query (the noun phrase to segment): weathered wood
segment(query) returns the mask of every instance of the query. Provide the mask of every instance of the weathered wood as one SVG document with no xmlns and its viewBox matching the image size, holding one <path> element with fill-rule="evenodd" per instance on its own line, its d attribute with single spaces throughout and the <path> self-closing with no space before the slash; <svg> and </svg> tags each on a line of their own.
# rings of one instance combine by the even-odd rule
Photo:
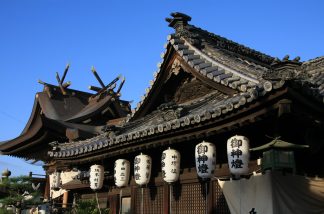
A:
<svg viewBox="0 0 324 214">
<path fill-rule="evenodd" d="M 54 97 L 53 96 L 51 89 L 49 86 L 46 86 L 45 85 L 44 90 L 48 96 L 50 98 Z"/>
<path fill-rule="evenodd" d="M 99 76 L 94 66 L 92 66 L 91 70 L 97 80 L 103 89 L 105 86 L 105 85 Z"/>
<path fill-rule="evenodd" d="M 58 72 L 56 72 L 56 78 L 60 89 L 63 95 L 66 95 L 66 92 L 64 88 L 61 83 L 61 80 L 59 76 Z"/>
<path fill-rule="evenodd" d="M 103 88 L 101 88 L 94 86 L 89 86 L 88 89 L 94 91 L 98 92 Z"/>
<path fill-rule="evenodd" d="M 125 82 L 125 77 L 123 77 L 118 89 L 117 89 L 116 93 L 119 97 L 120 96 L 120 92 Z"/>
<path fill-rule="evenodd" d="M 110 87 L 118 81 L 121 77 L 121 75 L 120 75 L 117 77 L 107 85 L 103 87 L 100 91 L 95 94 L 91 96 L 91 98 L 96 97 L 98 95 L 99 95 L 108 89 L 110 89 Z"/>
<path fill-rule="evenodd" d="M 62 86 L 64 81 L 70 66 L 69 62 L 66 66 L 65 70 L 64 70 L 62 78 L 60 82 L 60 83 Z"/>
<path fill-rule="evenodd" d="M 69 81 L 67 82 L 62 84 L 62 85 L 64 89 L 68 88 L 71 84 L 71 81 Z"/>
</svg>

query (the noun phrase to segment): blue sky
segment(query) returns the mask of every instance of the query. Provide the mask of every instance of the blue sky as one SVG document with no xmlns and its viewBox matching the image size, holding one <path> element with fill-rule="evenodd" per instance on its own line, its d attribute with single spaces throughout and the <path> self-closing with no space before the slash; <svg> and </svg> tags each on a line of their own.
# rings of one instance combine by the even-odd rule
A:
<svg viewBox="0 0 324 214">
<path fill-rule="evenodd" d="M 191 23 L 209 31 L 270 55 L 281 58 L 288 54 L 293 58 L 299 55 L 303 61 L 324 55 L 324 2 L 320 0 L 290 1 L 275 0 L 271 1 L 214 1 L 159 0 L 155 1 L 140 0 L 136 1 L 87 0 L 0 0 L 0 7 L 0 89 L 1 93 L 0 118 L 0 142 L 17 137 L 24 127 L 30 115 L 36 92 L 43 90 L 41 85 L 36 82 L 39 79 L 56 85 L 55 72 L 62 73 L 67 62 L 72 63 L 66 79 L 72 82 L 71 88 L 86 91 L 89 85 L 98 85 L 91 72 L 91 66 L 95 66 L 102 79 L 106 84 L 119 74 L 126 76 L 126 82 L 122 92 L 122 98 L 126 100 L 133 100 L 134 107 L 153 78 L 152 74 L 156 71 L 167 35 L 174 31 L 166 25 L 165 19 L 171 12 L 180 11 L 193 17 Z M 5 156 L 0 156 L 0 170 L 10 168 L 14 175 L 26 174 L 30 171 L 37 173 L 42 173 L 41 168 L 26 164 L 22 161 Z"/>
</svg>

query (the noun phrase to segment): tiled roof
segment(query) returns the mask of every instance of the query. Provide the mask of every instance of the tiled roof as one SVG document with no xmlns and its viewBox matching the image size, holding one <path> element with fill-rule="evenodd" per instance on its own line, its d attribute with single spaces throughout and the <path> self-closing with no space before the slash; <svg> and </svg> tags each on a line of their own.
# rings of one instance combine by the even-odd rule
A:
<svg viewBox="0 0 324 214">
<path fill-rule="evenodd" d="M 149 95 L 153 85 L 158 78 L 160 72 L 164 65 L 166 58 L 166 54 L 168 50 L 173 48 L 183 59 L 189 65 L 203 76 L 208 78 L 216 83 L 226 86 L 239 91 L 240 92 L 245 92 L 257 88 L 259 94 L 263 94 L 272 90 L 273 86 L 271 81 L 268 81 L 263 78 L 264 73 L 267 73 L 271 68 L 271 64 L 275 58 L 249 48 L 209 32 L 196 27 L 187 23 L 180 31 L 176 29 L 176 33 L 172 34 L 167 37 L 167 42 L 164 46 L 166 50 L 161 55 L 162 61 L 157 64 L 158 69 L 154 74 L 154 79 L 150 81 L 150 86 L 145 90 L 145 94 L 141 97 L 141 101 L 137 105 L 133 111 L 131 117 L 139 110 Z M 178 21 L 182 18 L 174 17 Z M 180 16 L 184 16 L 184 14 L 180 14 Z M 172 24 L 173 20 L 170 21 Z"/>
<path fill-rule="evenodd" d="M 180 108 L 184 109 L 184 113 L 177 118 L 176 116 L 167 120 L 163 119 L 158 123 L 151 123 L 155 119 L 147 120 L 152 115 L 148 115 L 143 119 L 132 127 L 120 127 L 118 131 L 105 134 L 83 141 L 61 144 L 59 145 L 60 151 L 49 151 L 49 156 L 57 158 L 66 158 L 84 154 L 107 147 L 126 143 L 130 143 L 135 140 L 144 139 L 151 136 L 174 131 L 184 127 L 190 127 L 191 125 L 198 124 L 219 118 L 220 116 L 225 115 L 243 106 L 257 98 L 257 91 L 243 92 L 232 97 L 229 97 L 220 101 L 206 98 L 209 102 L 204 99 L 198 100 L 194 103 L 190 103 L 190 105 L 183 105 L 176 106 L 176 110 Z"/>
<path fill-rule="evenodd" d="M 59 145 L 60 151 L 50 151 L 49 156 L 57 158 L 68 158 L 74 156 L 83 155 L 92 151 L 103 149 L 103 148 L 131 143 L 138 140 L 144 140 L 149 137 L 156 136 L 183 128 L 188 127 L 217 119 L 232 112 L 236 109 L 246 106 L 251 102 L 266 94 L 283 86 L 286 80 L 291 80 L 306 83 L 308 88 L 314 87 L 317 95 L 316 96 L 321 98 L 323 103 L 324 89 L 324 57 L 299 64 L 299 59 L 291 61 L 287 59 L 278 62 L 274 58 L 221 37 L 187 24 L 184 20 L 174 15 L 174 19 L 170 20 L 172 27 L 176 28 L 176 33 L 168 36 L 168 41 L 165 46 L 166 50 L 161 56 L 163 60 L 158 65 L 158 71 L 154 73 L 154 79 L 150 82 L 150 86 L 133 112 L 128 118 L 124 126 L 118 127 L 114 130 L 87 140 Z M 161 72 L 165 70 L 166 57 L 169 50 L 173 50 L 193 69 L 201 76 L 214 82 L 233 89 L 238 92 L 233 95 L 228 96 L 212 93 L 188 103 L 178 104 L 166 104 L 161 108 L 143 117 L 136 120 L 129 120 L 142 106 L 145 102 L 149 102 L 152 89 L 157 79 L 161 78 Z"/>
<path fill-rule="evenodd" d="M 301 65 L 303 71 L 307 73 L 309 76 L 308 82 L 312 85 L 309 86 L 309 91 L 311 91 L 311 94 L 317 98 L 317 100 L 318 100 L 324 103 L 324 56 L 323 56 L 305 62 Z"/>
<path fill-rule="evenodd" d="M 264 94 L 268 91 L 272 90 L 272 83 L 263 79 L 262 78 L 262 74 L 269 69 L 268 68 L 257 65 L 254 63 L 250 62 L 249 66 L 244 65 L 246 70 L 253 67 L 256 70 L 263 70 L 257 75 L 242 71 L 238 66 L 234 67 L 233 64 L 239 64 L 243 65 L 248 63 L 246 60 L 242 62 L 243 59 L 230 59 L 230 57 L 227 57 L 227 61 L 237 61 L 231 65 L 233 66 L 228 65 L 231 63 L 224 64 L 224 57 L 222 58 L 223 63 L 218 62 L 221 60 L 214 60 L 218 57 L 215 55 L 206 53 L 197 48 L 184 38 L 177 36 L 173 34 L 168 36 L 168 43 L 165 44 L 166 49 L 170 48 L 174 48 L 179 55 L 193 68 L 198 71 L 201 75 L 210 79 L 216 83 L 223 85 L 242 92 L 248 92 L 252 90 L 257 90 L 259 94 Z M 154 74 L 154 79 L 150 83 L 150 87 L 146 89 L 146 93 L 142 96 L 142 100 L 138 103 L 132 114 L 134 115 L 139 108 L 141 107 L 145 100 L 148 96 L 154 84 L 157 79 L 163 65 L 165 58 L 165 53 L 160 54 L 164 61 L 158 63 L 158 70 Z"/>
<path fill-rule="evenodd" d="M 191 44 L 184 38 L 180 38 L 176 36 L 169 36 L 170 42 L 173 47 L 179 54 L 190 66 L 199 71 L 201 75 L 205 76 L 210 79 L 225 86 L 228 86 L 239 91 L 244 92 L 258 85 L 262 87 L 260 79 L 255 76 L 250 75 L 227 65 L 219 62 L 214 59 L 215 57 L 212 53 L 208 55 Z"/>
</svg>

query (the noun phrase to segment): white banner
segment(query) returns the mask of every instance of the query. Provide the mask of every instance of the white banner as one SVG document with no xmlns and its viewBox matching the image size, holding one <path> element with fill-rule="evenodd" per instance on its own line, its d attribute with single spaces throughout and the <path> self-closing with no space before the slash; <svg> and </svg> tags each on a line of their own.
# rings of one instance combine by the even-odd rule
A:
<svg viewBox="0 0 324 214">
<path fill-rule="evenodd" d="M 271 176 L 267 174 L 264 175 L 259 175 L 253 176 L 249 179 L 244 179 L 228 181 L 218 181 L 222 189 L 226 199 L 227 203 L 232 214 L 273 214 L 273 206 L 271 184 Z"/>
<path fill-rule="evenodd" d="M 269 171 L 265 174 L 261 174 L 252 176 L 248 180 L 246 179 L 227 181 L 218 181 L 224 193 L 227 203 L 232 214 L 311 214 L 317 214 L 324 213 L 324 179 L 311 179 L 296 175 L 283 175 L 282 173 Z"/>
</svg>

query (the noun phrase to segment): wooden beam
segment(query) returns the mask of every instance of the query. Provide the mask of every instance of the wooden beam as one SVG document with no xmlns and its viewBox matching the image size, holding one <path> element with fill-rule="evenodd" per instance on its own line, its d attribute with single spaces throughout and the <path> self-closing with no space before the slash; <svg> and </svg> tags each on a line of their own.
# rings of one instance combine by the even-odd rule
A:
<svg viewBox="0 0 324 214">
<path fill-rule="evenodd" d="M 92 66 L 91 70 L 97 80 L 103 89 L 105 86 L 105 85 L 99 76 L 94 66 Z"/>
<path fill-rule="evenodd" d="M 70 66 L 69 62 L 66 66 L 65 70 L 64 70 L 62 78 L 60 82 L 60 85 L 63 85 L 63 83 L 65 79 L 65 78 Z"/>
</svg>

